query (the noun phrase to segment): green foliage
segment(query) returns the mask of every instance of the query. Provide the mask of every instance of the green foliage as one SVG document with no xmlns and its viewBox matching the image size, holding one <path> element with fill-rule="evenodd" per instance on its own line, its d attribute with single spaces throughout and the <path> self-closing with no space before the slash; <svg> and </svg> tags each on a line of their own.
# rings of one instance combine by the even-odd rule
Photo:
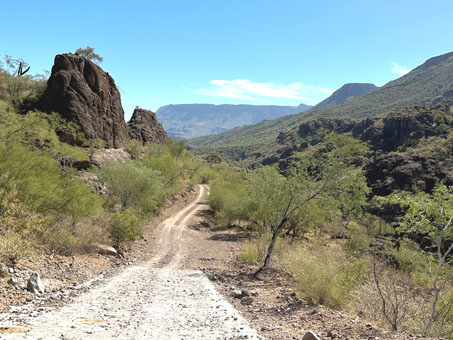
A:
<svg viewBox="0 0 453 340">
<path fill-rule="evenodd" d="M 217 174 L 214 169 L 206 167 L 200 168 L 198 175 L 202 184 L 210 184 L 217 176 Z"/>
<path fill-rule="evenodd" d="M 17 143 L 9 143 L 0 155 L 0 187 L 10 190 L 13 188 L 17 188 L 20 197 L 31 209 L 41 213 L 65 214 L 73 216 L 89 216 L 98 214 L 101 210 L 103 200 L 92 192 L 90 188 L 80 181 L 75 179 L 68 173 L 62 173 L 60 168 L 58 162 L 45 152 L 31 151 L 27 146 Z"/>
<path fill-rule="evenodd" d="M 0 261 L 11 261 L 15 262 L 26 255 L 32 242 L 33 238 L 37 232 L 45 222 L 42 217 L 28 210 L 26 206 L 19 200 L 17 191 L 14 187 L 10 192 L 0 188 Z"/>
<path fill-rule="evenodd" d="M 440 237 L 448 240 L 453 238 L 453 227 L 451 220 L 453 217 L 453 187 L 448 187 L 441 185 L 434 190 L 432 195 L 424 193 L 419 193 L 415 196 L 406 198 L 401 201 L 401 205 L 408 210 L 403 219 L 401 227 L 397 230 L 401 232 L 416 232 L 428 235 L 437 241 Z"/>
<path fill-rule="evenodd" d="M 346 248 L 350 251 L 355 252 L 362 253 L 368 250 L 370 246 L 371 240 L 370 236 L 368 235 L 367 230 L 364 226 L 360 225 L 353 221 L 348 224 L 347 237 Z"/>
<path fill-rule="evenodd" d="M 391 253 L 397 263 L 399 270 L 406 274 L 410 275 L 412 278 L 412 288 L 416 289 L 419 288 L 425 288 L 429 286 L 430 279 L 429 274 L 429 264 L 433 262 L 433 257 L 429 254 L 425 254 L 416 243 L 406 238 L 404 238 L 397 249 L 392 248 Z"/>
<path fill-rule="evenodd" d="M 139 237 L 143 236 L 143 229 L 141 226 L 137 217 L 129 212 L 117 212 L 112 215 L 110 222 L 111 223 L 110 230 L 110 236 L 113 241 L 117 247 L 125 243 L 135 241 Z"/>
<path fill-rule="evenodd" d="M 361 283 L 365 276 L 366 272 L 366 263 L 362 260 L 347 259 L 341 251 L 329 248 L 319 246 L 308 249 L 300 247 L 291 251 L 284 260 L 285 265 L 295 276 L 297 283 L 297 288 L 302 297 L 308 301 L 314 301 L 332 308 L 338 309 L 345 308 L 352 299 L 353 290 Z"/>
<path fill-rule="evenodd" d="M 148 216 L 154 213 L 163 205 L 165 196 L 165 190 L 163 180 L 160 172 L 149 168 L 144 164 L 140 162 L 129 161 L 124 163 L 113 162 L 106 165 L 98 171 L 101 180 L 107 184 L 109 198 L 113 205 L 118 207 L 121 212 L 125 212 L 127 209 L 131 209 L 136 213 L 142 216 Z"/>
<path fill-rule="evenodd" d="M 341 212 L 345 215 L 349 215 L 353 210 L 360 210 L 361 206 L 365 203 L 366 195 L 369 191 L 361 168 L 351 165 L 352 161 L 368 150 L 365 144 L 356 141 L 351 137 L 332 134 L 326 141 L 326 143 L 317 148 L 310 149 L 305 153 L 298 155 L 287 171 L 285 177 L 274 168 L 268 167 L 261 169 L 250 175 L 248 182 L 248 196 L 253 203 L 253 212 L 250 217 L 257 224 L 269 228 L 277 227 L 281 222 L 285 213 L 292 212 L 290 218 L 296 224 L 307 222 L 304 214 L 313 211 L 320 211 L 321 207 L 324 212 L 318 215 L 317 223 L 323 222 Z M 312 224 L 317 220 L 310 219 Z"/>
<path fill-rule="evenodd" d="M 131 154 L 132 158 L 135 159 L 140 159 L 142 155 L 144 150 L 142 142 L 141 142 L 137 140 L 131 139 L 132 140 L 128 140 L 125 147 L 125 151 L 126 151 Z"/>
<path fill-rule="evenodd" d="M 24 71 L 29 67 L 24 60 L 12 58 L 11 56 L 5 55 L 3 59 L 3 64 L 0 60 L 0 100 L 6 100 L 22 111 L 24 107 L 33 107 L 32 103 L 35 103 L 40 97 L 44 91 L 46 86 L 46 79 L 45 75 L 38 74 L 33 76 L 28 74 L 18 74 L 21 67 Z"/>
<path fill-rule="evenodd" d="M 332 134 L 326 137 L 325 142 L 298 155 L 283 175 L 275 167 L 264 167 L 246 174 L 229 172 L 220 176 L 212 186 L 209 201 L 210 205 L 215 209 L 218 222 L 230 223 L 236 220 L 248 221 L 262 234 L 271 232 L 272 236 L 266 250 L 266 255 L 263 267 L 258 270 L 257 274 L 269 264 L 277 238 L 283 230 L 304 232 L 317 224 L 325 222 L 338 215 L 346 216 L 361 212 L 361 208 L 366 199 L 366 195 L 369 191 L 361 166 L 354 165 L 369 151 L 367 145 L 344 135 Z"/>
<path fill-rule="evenodd" d="M 256 265 L 263 261 L 265 253 L 265 244 L 259 240 L 247 240 L 241 245 L 241 249 L 238 255 L 238 260 L 242 263 L 249 265 Z"/>
<path fill-rule="evenodd" d="M 244 173 L 225 170 L 220 173 L 218 178 L 214 182 L 210 189 L 210 193 L 208 197 L 208 203 L 216 212 L 216 221 L 221 224 L 228 224 L 247 219 L 249 213 L 251 201 L 248 196 L 246 180 Z"/>
<path fill-rule="evenodd" d="M 439 305 L 443 295 L 447 291 L 453 286 L 453 267 L 451 263 L 451 257 L 453 249 L 453 207 L 453 187 L 447 187 L 443 184 L 434 189 L 432 194 L 420 193 L 408 197 L 394 196 L 389 199 L 398 202 L 406 209 L 406 213 L 403 217 L 398 231 L 404 233 L 418 233 L 428 235 L 433 241 L 437 248 L 435 256 L 435 260 L 431 261 L 428 256 L 429 265 L 425 265 L 429 270 L 432 294 L 433 294 L 430 314 L 427 318 L 426 324 L 424 328 L 424 334 L 432 334 L 434 328 L 442 314 L 439 310 Z"/>
<path fill-rule="evenodd" d="M 88 60 L 97 63 L 101 63 L 103 60 L 103 58 L 98 54 L 94 52 L 94 48 L 88 46 L 84 48 L 79 48 L 74 52 L 77 54 L 84 57 Z"/>
</svg>

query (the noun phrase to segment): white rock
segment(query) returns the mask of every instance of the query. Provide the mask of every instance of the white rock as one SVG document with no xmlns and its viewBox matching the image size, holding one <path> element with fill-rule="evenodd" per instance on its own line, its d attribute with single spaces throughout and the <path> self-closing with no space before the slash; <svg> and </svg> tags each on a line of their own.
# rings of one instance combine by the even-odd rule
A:
<svg viewBox="0 0 453 340">
<path fill-rule="evenodd" d="M 42 282 L 38 273 L 34 272 L 33 272 L 30 277 L 30 278 L 27 283 L 27 289 L 28 291 L 36 294 L 39 293 L 44 293 L 44 286 Z"/>
<path fill-rule="evenodd" d="M 302 340 L 320 340 L 320 339 L 313 331 L 309 331 L 303 336 Z"/>
<path fill-rule="evenodd" d="M 99 244 L 95 244 L 96 249 L 99 254 L 106 255 L 111 255 L 115 256 L 118 254 L 115 248 L 114 248 L 110 246 Z"/>
</svg>

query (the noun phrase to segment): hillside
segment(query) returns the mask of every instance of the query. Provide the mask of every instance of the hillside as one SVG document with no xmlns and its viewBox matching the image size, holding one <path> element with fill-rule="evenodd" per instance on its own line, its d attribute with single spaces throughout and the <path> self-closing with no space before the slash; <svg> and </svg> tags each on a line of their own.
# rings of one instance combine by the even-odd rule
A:
<svg viewBox="0 0 453 340">
<path fill-rule="evenodd" d="M 381 118 L 365 118 L 361 119 L 339 118 L 320 118 L 308 121 L 287 133 L 281 133 L 275 142 L 262 151 L 255 154 L 250 158 L 251 166 L 277 164 L 282 169 L 286 167 L 290 160 L 306 149 L 323 141 L 327 133 L 331 132 L 351 134 L 355 138 L 368 142 L 373 152 L 368 159 L 366 169 L 368 184 L 375 194 L 386 195 L 399 190 L 414 191 L 431 191 L 435 185 L 442 181 L 449 185 L 453 184 L 453 156 L 451 143 L 453 136 L 453 106 L 446 104 L 439 104 L 432 107 L 414 106 L 392 112 Z"/>
<path fill-rule="evenodd" d="M 453 52 L 431 58 L 404 76 L 388 83 L 381 87 L 360 97 L 349 100 L 342 104 L 327 107 L 319 110 L 311 109 L 303 113 L 281 117 L 277 119 L 235 129 L 213 136 L 207 136 L 189 140 L 189 144 L 193 146 L 195 151 L 202 152 L 214 150 L 219 151 L 232 160 L 239 161 L 254 153 L 260 146 L 269 144 L 282 132 L 286 132 L 308 120 L 323 117 L 354 117 L 377 116 L 399 108 L 415 105 L 421 105 L 430 106 L 443 101 L 447 102 L 453 100 L 453 84 L 451 80 L 453 73 Z"/>
<path fill-rule="evenodd" d="M 322 109 L 331 106 L 341 104 L 345 102 L 354 98 L 362 96 L 378 88 L 374 84 L 368 83 L 347 83 L 337 90 L 330 96 L 321 102 L 316 105 L 311 109 L 315 110 Z"/>
<path fill-rule="evenodd" d="M 204 104 L 178 104 L 176 105 L 167 105 L 159 108 L 156 113 L 158 120 L 161 121 L 165 129 L 171 137 L 184 138 L 191 138 L 206 135 L 219 133 L 232 128 L 249 124 L 255 124 L 267 119 L 274 119 L 283 116 L 303 112 L 311 107 L 304 104 L 297 106 L 253 105 L 232 105 L 226 104 L 222 105 Z"/>
</svg>

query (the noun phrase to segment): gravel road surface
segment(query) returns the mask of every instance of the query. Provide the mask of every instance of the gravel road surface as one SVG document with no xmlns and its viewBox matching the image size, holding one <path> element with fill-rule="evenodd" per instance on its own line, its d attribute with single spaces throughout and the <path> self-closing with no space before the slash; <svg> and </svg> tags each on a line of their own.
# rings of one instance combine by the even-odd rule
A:
<svg viewBox="0 0 453 340">
<path fill-rule="evenodd" d="M 196 200 L 174 215 L 163 222 L 156 231 L 159 242 L 154 256 L 146 264 L 127 268 L 117 275 L 108 279 L 75 298 L 72 302 L 57 309 L 40 307 L 32 311 L 27 307 L 14 309 L 7 313 L 0 315 L 0 327 L 5 331 L 0 335 L 2 339 L 72 339 L 167 339 L 171 340 L 200 339 L 262 339 L 234 307 L 227 302 L 205 275 L 201 271 L 181 269 L 181 263 L 187 253 L 182 236 L 189 222 L 199 209 L 203 209 L 208 187 L 201 184 Z"/>
</svg>

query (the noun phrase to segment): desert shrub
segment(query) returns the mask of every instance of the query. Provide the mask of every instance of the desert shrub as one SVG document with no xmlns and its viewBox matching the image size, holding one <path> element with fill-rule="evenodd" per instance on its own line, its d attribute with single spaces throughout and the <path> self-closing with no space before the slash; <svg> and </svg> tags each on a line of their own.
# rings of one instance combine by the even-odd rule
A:
<svg viewBox="0 0 453 340">
<path fill-rule="evenodd" d="M 143 216 L 148 216 L 153 214 L 163 205 L 166 193 L 161 174 L 159 171 L 152 170 L 140 162 L 128 161 L 130 162 L 120 163 L 113 162 L 108 164 L 99 170 L 100 179 L 107 184 L 108 194 L 114 210 L 118 207 L 121 212 L 125 212 L 127 209 L 131 209 Z"/>
<path fill-rule="evenodd" d="M 200 180 L 201 183 L 204 184 L 210 184 L 216 177 L 216 171 L 210 168 L 204 167 L 200 169 L 198 173 Z"/>
<path fill-rule="evenodd" d="M 257 265 L 264 260 L 267 248 L 266 247 L 269 243 L 272 236 L 270 233 L 263 233 L 258 237 L 252 238 L 247 240 L 242 243 L 238 256 L 238 260 L 243 263 L 249 265 Z M 274 255 L 277 259 L 277 263 L 284 254 L 291 250 L 292 245 L 291 242 L 286 239 L 279 237 L 276 241 L 274 252 Z"/>
<path fill-rule="evenodd" d="M 264 249 L 263 245 L 255 241 L 247 240 L 241 245 L 241 249 L 238 255 L 238 260 L 242 263 L 249 265 L 255 265 L 264 260 Z"/>
<path fill-rule="evenodd" d="M 283 262 L 287 269 L 294 274 L 297 282 L 297 289 L 300 295 L 308 301 L 314 301 L 332 308 L 339 309 L 345 308 L 352 299 L 352 290 L 361 283 L 366 273 L 366 263 L 362 260 L 348 259 L 341 250 L 324 247 L 314 247 L 309 249 L 299 246 L 292 249 L 286 256 Z"/>
<path fill-rule="evenodd" d="M 427 303 L 427 299 L 410 288 L 413 283 L 411 276 L 396 269 L 391 267 L 384 263 L 377 264 L 377 270 L 379 290 L 376 289 L 376 282 L 372 273 L 373 269 L 370 270 L 370 274 L 365 280 L 364 284 L 357 287 L 354 291 L 354 298 L 350 305 L 350 308 L 364 318 L 386 326 L 390 326 L 392 330 L 405 331 L 409 331 L 418 333 L 421 329 L 421 321 L 425 312 Z M 385 305 L 383 303 L 384 299 Z"/>
<path fill-rule="evenodd" d="M 26 206 L 19 200 L 17 190 L 14 188 L 8 192 L 0 188 L 0 260 L 7 261 L 11 261 L 15 262 L 27 254 L 34 239 L 37 233 L 41 228 L 45 221 L 42 217 L 28 210 Z"/>
<path fill-rule="evenodd" d="M 142 142 L 139 141 L 134 139 L 129 139 L 131 140 L 128 140 L 125 146 L 125 151 L 126 151 L 131 154 L 131 155 L 133 159 L 140 159 L 142 155 L 144 147 L 143 146 Z"/>
<path fill-rule="evenodd" d="M 68 255 L 78 253 L 88 252 L 92 250 L 94 244 L 102 243 L 107 245 L 109 240 L 108 233 L 109 217 L 104 214 L 94 217 L 76 219 L 66 216 L 56 216 L 50 219 L 41 229 L 36 237 L 37 243 L 49 251 L 64 255 Z"/>
<path fill-rule="evenodd" d="M 371 239 L 367 233 L 367 231 L 365 227 L 353 221 L 349 223 L 347 233 L 347 241 L 345 245 L 349 251 L 362 253 L 369 249 L 370 243 L 371 243 Z"/>
<path fill-rule="evenodd" d="M 44 213 L 67 214 L 73 216 L 85 217 L 98 214 L 102 209 L 103 199 L 94 194 L 86 184 L 79 180 L 72 178 L 71 174 L 62 172 L 58 162 L 49 155 L 44 152 L 32 151 L 25 145 L 18 143 L 10 143 L 3 151 L 0 155 L 0 187 L 10 191 L 13 187 L 17 188 L 20 199 L 28 205 L 31 209 L 40 213 Z"/>
<path fill-rule="evenodd" d="M 392 247 L 389 254 L 393 255 L 399 270 L 411 276 L 413 281 L 411 286 L 414 288 L 424 288 L 428 286 L 430 281 L 428 264 L 435 262 L 431 255 L 424 253 L 416 243 L 406 238 L 405 238 L 400 241 L 400 245 L 397 249 Z"/>
<path fill-rule="evenodd" d="M 209 196 L 208 197 L 208 203 L 216 212 L 215 218 L 218 223 L 223 224 L 232 223 L 236 221 L 245 220 L 250 207 L 250 201 L 247 189 L 245 177 L 243 173 L 239 172 L 225 171 L 218 177 L 211 187 Z"/>
<path fill-rule="evenodd" d="M 449 290 L 444 293 L 439 302 L 439 312 L 438 317 L 435 322 L 433 328 L 433 333 L 438 335 L 439 337 L 443 337 L 449 340 L 453 340 L 453 287 L 450 287 Z"/>
<path fill-rule="evenodd" d="M 26 70 L 28 66 L 22 59 L 18 59 L 5 55 L 3 59 L 4 63 L 0 62 L 0 99 L 9 101 L 11 103 L 18 109 L 23 109 L 23 107 L 31 107 L 40 98 L 46 87 L 46 75 L 40 74 L 32 75 L 28 73 L 21 75 L 17 74 L 20 65 L 22 66 L 22 70 Z"/>
<path fill-rule="evenodd" d="M 137 217 L 129 212 L 122 213 L 119 212 L 112 214 L 110 222 L 110 236 L 112 240 L 118 248 L 124 243 L 135 241 L 139 237 L 143 235 L 143 229 L 141 226 Z"/>
<path fill-rule="evenodd" d="M 0 234 L 0 261 L 6 262 L 9 261 L 14 263 L 18 261 L 29 253 L 31 245 L 30 240 L 23 238 L 21 234 L 10 230 L 6 230 Z"/>
</svg>

